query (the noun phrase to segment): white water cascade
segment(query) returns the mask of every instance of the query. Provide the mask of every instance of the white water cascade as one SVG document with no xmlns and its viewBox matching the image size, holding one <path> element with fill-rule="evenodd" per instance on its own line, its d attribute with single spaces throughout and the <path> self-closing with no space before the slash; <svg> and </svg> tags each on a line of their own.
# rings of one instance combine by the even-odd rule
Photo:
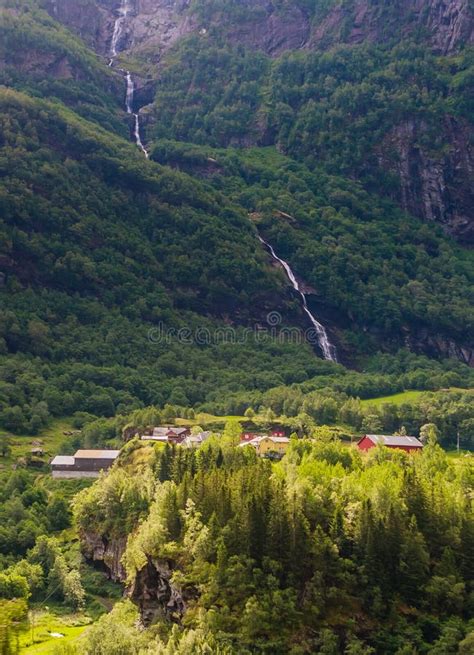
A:
<svg viewBox="0 0 474 655">
<path fill-rule="evenodd" d="M 120 68 L 125 77 L 126 83 L 126 88 L 125 105 L 127 113 L 133 115 L 134 119 L 134 123 L 133 134 L 136 144 L 144 154 L 147 159 L 149 156 L 141 140 L 140 133 L 139 114 L 133 111 L 133 103 L 135 86 L 130 72 Z M 128 16 L 131 8 L 128 0 L 122 0 L 118 10 L 118 14 L 114 24 L 114 28 L 111 42 L 110 53 L 109 67 L 113 66 L 114 61 L 118 54 L 117 48 L 119 44 L 123 31 L 124 23 Z"/>
<path fill-rule="evenodd" d="M 127 0 L 121 0 L 121 3 L 119 7 L 117 12 L 118 14 L 114 24 L 114 28 L 111 43 L 110 52 L 111 58 L 109 62 L 109 66 L 112 66 L 114 59 L 118 55 L 117 48 L 119 42 L 123 32 L 123 26 L 131 8 Z"/>
<path fill-rule="evenodd" d="M 288 263 L 277 256 L 272 246 L 261 237 L 258 237 L 261 243 L 267 248 L 274 260 L 280 263 L 284 270 L 293 287 L 301 297 L 303 309 L 310 320 L 315 330 L 317 337 L 319 346 L 322 352 L 324 359 L 337 362 L 337 354 L 335 346 L 330 342 L 325 328 L 312 314 L 308 307 L 306 297 L 301 288 L 293 272 Z"/>
<path fill-rule="evenodd" d="M 136 144 L 141 149 L 147 159 L 149 157 L 148 153 L 145 148 L 141 140 L 140 133 L 139 114 L 133 111 L 134 84 L 131 75 L 129 71 L 126 71 L 126 80 L 127 84 L 126 97 L 126 109 L 127 113 L 132 114 L 134 118 L 134 129 L 133 133 Z"/>
</svg>

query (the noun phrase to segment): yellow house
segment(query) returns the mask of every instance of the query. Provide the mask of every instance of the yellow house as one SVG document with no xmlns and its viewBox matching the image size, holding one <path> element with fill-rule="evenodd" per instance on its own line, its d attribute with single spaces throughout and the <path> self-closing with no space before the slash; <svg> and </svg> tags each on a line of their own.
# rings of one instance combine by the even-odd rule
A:
<svg viewBox="0 0 474 655">
<path fill-rule="evenodd" d="M 270 453 L 276 453 L 281 456 L 285 453 L 290 441 L 287 437 L 265 436 L 259 436 L 250 441 L 241 443 L 240 446 L 253 446 L 259 456 L 266 456 Z"/>
</svg>

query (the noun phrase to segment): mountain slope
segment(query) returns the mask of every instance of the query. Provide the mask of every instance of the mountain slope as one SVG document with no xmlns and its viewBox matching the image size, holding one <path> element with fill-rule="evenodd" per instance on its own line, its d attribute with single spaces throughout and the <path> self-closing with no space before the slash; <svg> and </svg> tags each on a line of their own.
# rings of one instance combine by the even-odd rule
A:
<svg viewBox="0 0 474 655">
<path fill-rule="evenodd" d="M 162 163 L 203 175 L 229 198 L 246 207 L 259 230 L 272 244 L 283 259 L 291 259 L 294 269 L 311 289 L 310 303 L 316 308 L 316 314 L 339 326 L 338 339 L 346 353 L 361 349 L 368 353 L 381 342 L 394 348 L 410 343 L 415 350 L 425 340 L 425 346 L 432 355 L 456 351 L 455 343 L 468 344 L 474 325 L 471 321 L 468 283 L 472 261 L 470 255 L 444 237 L 440 229 L 431 229 L 401 212 L 393 205 L 365 192 L 360 186 L 342 177 L 312 172 L 305 166 L 268 148 L 256 148 L 237 151 L 192 146 L 163 140 L 156 145 L 151 157 Z M 457 357 L 468 363 L 472 360 L 471 350 L 467 347 L 464 354 L 459 350 Z M 209 169 L 209 157 L 214 163 L 214 168 Z"/>
<path fill-rule="evenodd" d="M 127 48 L 134 38 L 132 24 L 125 24 L 119 55 L 112 66 L 30 0 L 9 0 L 2 6 L 2 71 L 1 106 L 0 175 L 1 231 L 0 250 L 1 354 L 0 421 L 7 429 L 36 431 L 49 417 L 81 410 L 105 416 L 149 403 L 223 407 L 229 397 L 320 377 L 316 389 L 349 373 L 342 367 L 318 360 L 319 349 L 305 342 L 277 340 L 279 326 L 306 330 L 309 321 L 283 273 L 276 269 L 257 238 L 257 228 L 291 265 L 307 293 L 309 306 L 325 325 L 343 363 L 363 369 L 379 351 L 395 355 L 400 348 L 471 363 L 469 292 L 470 253 L 454 243 L 433 221 L 424 223 L 400 211 L 388 196 L 396 197 L 394 184 L 363 158 L 392 126 L 396 102 L 414 97 L 405 107 L 408 118 L 417 113 L 433 128 L 435 117 L 451 113 L 452 126 L 469 125 L 469 54 L 438 59 L 411 46 L 418 58 L 410 64 L 397 49 L 347 48 L 326 54 L 298 53 L 276 58 L 224 43 L 227 22 L 215 19 L 215 29 L 187 37 L 167 52 L 156 72 L 154 60 Z M 130 140 L 134 118 L 125 112 L 125 64 L 136 82 L 135 104 L 158 83 L 155 100 L 139 115 L 153 159 L 148 162 Z M 465 384 L 468 372 L 450 362 L 432 365 L 439 385 L 444 371 L 456 370 L 456 381 Z M 427 361 L 410 359 L 410 373 L 422 367 L 421 386 L 427 385 Z M 248 6 L 231 5 L 236 24 L 246 24 Z M 85 2 L 83 12 L 100 11 L 112 18 L 112 7 Z M 220 343 L 214 331 L 232 329 L 233 343 Z M 278 312 L 277 329 L 266 321 L 270 312 Z M 199 329 L 205 329 L 204 344 L 193 338 Z M 346 113 L 351 98 L 360 115 Z M 379 103 L 374 113 L 373 102 L 362 101 L 364 92 Z M 196 3 L 192 16 L 211 8 Z M 381 131 L 371 134 L 369 127 L 378 119 Z M 168 5 L 174 11 L 188 11 L 183 5 Z M 423 93 L 428 79 L 432 91 Z M 143 7 L 133 7 L 137 18 Z"/>
<path fill-rule="evenodd" d="M 125 52 L 137 77 L 137 107 L 150 103 L 154 80 L 160 79 L 158 101 L 143 111 L 148 139 L 163 136 L 216 145 L 275 145 L 291 156 L 329 165 L 331 171 L 358 177 L 369 188 L 395 199 L 403 209 L 424 220 L 439 222 L 462 243 L 472 243 L 474 218 L 472 214 L 474 180 L 472 79 L 474 69 L 471 46 L 474 38 L 474 14 L 468 0 L 445 3 L 438 0 L 399 0 L 381 5 L 363 0 L 355 2 L 254 2 L 223 0 L 210 2 L 144 1 L 130 3 L 120 40 L 120 50 Z M 93 31 L 77 23 L 78 13 L 66 3 L 45 2 L 45 7 L 91 42 L 99 53 L 108 53 L 116 7 L 107 3 L 85 3 L 84 13 L 97 14 L 90 22 Z M 219 87 L 208 75 L 211 66 L 225 89 L 222 113 L 209 106 L 209 98 Z M 170 64 L 178 73 L 180 91 L 170 76 Z M 225 79 L 237 63 L 239 78 Z M 328 56 L 319 54 L 343 45 L 347 47 Z M 298 51 L 297 55 L 281 58 L 281 54 Z"/>
<path fill-rule="evenodd" d="M 381 3 L 368 0 L 269 0 L 198 0 L 194 2 L 183 0 L 140 0 L 131 4 L 132 11 L 124 37 L 134 52 L 145 52 L 152 62 L 185 36 L 192 33 L 225 33 L 228 42 L 263 51 L 277 57 L 285 51 L 303 49 L 326 49 L 341 43 L 349 44 L 394 42 L 412 36 L 425 41 L 437 54 L 451 54 L 463 47 L 474 43 L 474 15 L 469 0 L 399 0 Z M 50 14 L 76 32 L 99 52 L 106 53 L 116 6 L 106 0 L 82 0 L 79 11 L 77 3 L 42 0 L 42 4 Z"/>
</svg>

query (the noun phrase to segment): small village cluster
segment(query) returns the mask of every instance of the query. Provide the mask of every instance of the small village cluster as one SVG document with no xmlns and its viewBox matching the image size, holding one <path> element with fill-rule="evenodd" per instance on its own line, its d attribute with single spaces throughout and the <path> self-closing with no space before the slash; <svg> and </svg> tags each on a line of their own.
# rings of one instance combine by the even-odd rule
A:
<svg viewBox="0 0 474 655">
<path fill-rule="evenodd" d="M 195 433 L 190 430 L 190 428 L 186 427 L 162 426 L 164 427 L 156 427 L 148 434 L 141 435 L 140 439 L 144 441 L 151 441 L 172 444 L 190 448 L 196 448 L 200 446 L 208 439 L 211 434 L 211 431 L 203 431 Z"/>
<path fill-rule="evenodd" d="M 79 450 L 72 456 L 57 455 L 51 462 L 52 474 L 54 478 L 95 478 L 99 476 L 100 472 L 108 470 L 118 458 L 120 451 L 103 449 L 99 450 Z M 210 431 L 193 432 L 189 427 L 159 426 L 151 429 L 139 437 L 141 441 L 155 442 L 190 448 L 198 448 L 212 435 Z M 243 432 L 240 437 L 239 448 L 246 447 L 254 448 L 258 456 L 276 460 L 282 459 L 290 442 L 283 429 L 277 429 L 267 433 Z M 410 453 L 422 451 L 423 445 L 416 437 L 410 436 L 386 435 L 365 435 L 357 442 L 356 447 L 364 453 L 380 444 L 388 448 L 401 450 Z"/>
</svg>

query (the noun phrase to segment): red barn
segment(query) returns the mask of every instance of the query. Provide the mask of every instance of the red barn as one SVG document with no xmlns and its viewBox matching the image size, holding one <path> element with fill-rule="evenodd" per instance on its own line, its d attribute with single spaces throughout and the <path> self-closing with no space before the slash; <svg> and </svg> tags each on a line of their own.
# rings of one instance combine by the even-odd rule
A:
<svg viewBox="0 0 474 655">
<path fill-rule="evenodd" d="M 357 444 L 358 448 L 363 451 L 367 451 L 380 444 L 389 448 L 398 449 L 411 453 L 412 452 L 421 452 L 423 445 L 416 437 L 410 436 L 364 435 Z"/>
</svg>

